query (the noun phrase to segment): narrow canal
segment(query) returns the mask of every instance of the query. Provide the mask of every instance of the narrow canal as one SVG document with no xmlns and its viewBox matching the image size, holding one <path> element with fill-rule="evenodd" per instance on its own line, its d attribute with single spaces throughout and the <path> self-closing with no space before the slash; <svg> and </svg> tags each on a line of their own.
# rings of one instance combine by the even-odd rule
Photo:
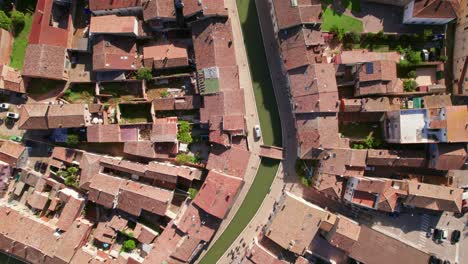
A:
<svg viewBox="0 0 468 264">
<path fill-rule="evenodd" d="M 282 146 L 282 140 L 280 120 L 271 78 L 265 53 L 263 43 L 257 12 L 254 0 L 237 0 L 237 6 L 245 43 L 252 79 L 256 103 L 262 131 L 264 144 L 278 146 Z M 262 158 L 261 163 L 256 176 L 244 200 L 236 214 L 228 226 L 215 243 L 199 262 L 203 264 L 214 264 L 219 259 L 234 241 L 255 215 L 269 191 L 278 169 L 279 161 L 265 158 Z"/>
</svg>

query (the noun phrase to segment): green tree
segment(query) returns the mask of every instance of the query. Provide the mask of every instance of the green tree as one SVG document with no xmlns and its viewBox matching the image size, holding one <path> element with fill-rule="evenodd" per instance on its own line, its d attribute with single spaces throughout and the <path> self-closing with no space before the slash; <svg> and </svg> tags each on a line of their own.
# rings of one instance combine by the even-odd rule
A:
<svg viewBox="0 0 468 264">
<path fill-rule="evenodd" d="M 148 68 L 143 67 L 137 70 L 136 76 L 138 80 L 146 80 L 148 81 L 152 79 L 153 78 L 152 71 L 152 70 Z"/>
<path fill-rule="evenodd" d="M 340 27 L 336 25 L 334 25 L 330 30 L 330 32 L 334 33 L 337 37 L 340 42 L 343 41 L 345 35 L 345 31 L 344 28 Z"/>
<path fill-rule="evenodd" d="M 410 78 L 415 79 L 417 76 L 416 71 L 412 70 L 413 71 L 408 72 L 408 78 Z"/>
<path fill-rule="evenodd" d="M 408 50 L 406 56 L 405 56 L 406 58 L 411 64 L 416 65 L 420 64 L 422 61 L 421 52 L 419 51 Z"/>
<path fill-rule="evenodd" d="M 122 250 L 126 252 L 130 252 L 134 250 L 136 248 L 136 244 L 134 240 L 133 239 L 129 239 L 129 240 L 124 241 L 122 248 Z"/>
<path fill-rule="evenodd" d="M 160 94 L 162 98 L 165 98 L 169 96 L 169 92 L 167 90 L 163 90 Z"/>
<path fill-rule="evenodd" d="M 189 122 L 185 121 L 180 121 L 179 123 L 178 130 L 177 139 L 181 142 L 188 144 L 192 143 L 193 139 L 191 135 L 191 126 Z"/>
<path fill-rule="evenodd" d="M 9 31 L 11 28 L 12 21 L 11 20 L 4 11 L 0 10 L 0 28 L 2 28 Z"/>
<path fill-rule="evenodd" d="M 23 30 L 25 23 L 25 17 L 24 13 L 21 12 L 16 10 L 13 10 L 10 14 L 12 24 L 14 33 L 16 35 Z"/>
<path fill-rule="evenodd" d="M 443 56 L 439 56 L 438 60 L 443 62 L 447 62 L 448 58 L 447 56 L 441 55 Z"/>
<path fill-rule="evenodd" d="M 196 157 L 193 156 L 188 154 L 183 153 L 176 155 L 176 161 L 182 164 L 191 163 L 197 163 L 197 161 Z"/>
<path fill-rule="evenodd" d="M 68 134 L 67 137 L 67 141 L 66 143 L 70 145 L 76 145 L 80 142 L 79 141 L 78 135 L 74 134 Z"/>
<path fill-rule="evenodd" d="M 403 83 L 404 91 L 408 92 L 412 92 L 416 90 L 417 86 L 417 84 L 415 80 L 407 79 L 406 81 L 405 79 Z"/>
</svg>

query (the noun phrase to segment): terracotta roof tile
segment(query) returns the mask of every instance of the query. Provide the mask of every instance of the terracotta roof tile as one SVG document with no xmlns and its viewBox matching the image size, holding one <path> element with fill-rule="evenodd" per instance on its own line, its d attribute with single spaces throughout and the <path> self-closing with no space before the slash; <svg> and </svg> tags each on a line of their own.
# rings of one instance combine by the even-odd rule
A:
<svg viewBox="0 0 468 264">
<path fill-rule="evenodd" d="M 46 115 L 49 107 L 47 104 L 24 104 L 21 109 L 20 118 L 18 125 L 20 129 L 47 129 L 48 127 Z"/>
<path fill-rule="evenodd" d="M 83 127 L 89 123 L 89 111 L 86 104 L 51 104 L 47 113 L 47 122 L 49 128 L 64 128 Z"/>
<path fill-rule="evenodd" d="M 227 9 L 224 4 L 224 1 L 214 0 L 205 0 L 201 1 L 195 0 L 183 0 L 183 14 L 186 18 L 196 14 L 201 13 L 205 16 L 228 16 Z"/>
<path fill-rule="evenodd" d="M 164 216 L 168 207 L 172 200 L 173 192 L 163 189 L 142 184 L 135 182 L 127 181 L 120 186 L 120 193 L 118 197 L 117 208 L 123 211 L 136 216 L 140 215 L 142 210 L 159 215 Z"/>
<path fill-rule="evenodd" d="M 87 129 L 87 141 L 90 142 L 100 142 L 98 143 L 107 142 L 121 142 L 121 133 L 120 126 L 117 124 L 109 124 L 107 125 L 96 125 L 88 126 Z"/>
<path fill-rule="evenodd" d="M 90 26 L 89 30 L 90 34 L 102 34 L 135 35 L 138 23 L 136 17 L 130 16 L 104 15 L 106 16 L 92 16 L 91 19 Z"/>
<path fill-rule="evenodd" d="M 448 187 L 436 185 L 414 182 L 408 181 L 408 195 L 404 203 L 405 205 L 428 209 L 432 210 L 441 211 L 460 212 L 461 210 L 462 195 L 463 191 L 462 189 Z"/>
<path fill-rule="evenodd" d="M 151 0 L 143 4 L 143 15 L 144 21 L 153 20 L 153 19 L 170 20 L 175 20 L 176 18 L 176 13 L 174 0 Z"/>
<path fill-rule="evenodd" d="M 212 216 L 196 206 L 192 203 L 190 203 L 181 214 L 180 218 L 175 221 L 178 228 L 187 235 L 206 242 L 209 242 L 217 230 L 220 224 L 220 220 L 217 218 Z"/>
<path fill-rule="evenodd" d="M 173 41 L 168 42 L 164 41 L 151 46 L 147 46 L 143 48 L 143 62 L 146 67 L 158 69 L 166 68 L 181 67 L 188 66 L 188 53 L 186 45 L 183 42 Z"/>
<path fill-rule="evenodd" d="M 95 11 L 110 9 L 117 9 L 140 6 L 142 1 L 140 0 L 90 0 L 89 2 L 89 6 L 90 10 Z"/>
<path fill-rule="evenodd" d="M 198 21 L 192 24 L 192 39 L 194 48 L 196 65 L 198 70 L 205 68 L 217 66 L 217 67 L 232 66 L 236 65 L 236 61 L 230 20 L 224 21 L 216 20 L 204 20 Z"/>
<path fill-rule="evenodd" d="M 358 242 L 353 245 L 350 253 L 350 257 L 363 263 L 378 263 L 382 264 L 399 263 L 403 263 L 409 259 L 415 263 L 427 263 L 429 259 L 429 254 L 415 248 L 399 240 L 375 230 L 362 224 Z M 398 251 L 398 255 L 394 253 Z"/>
<path fill-rule="evenodd" d="M 151 244 L 158 234 L 157 232 L 139 223 L 137 223 L 134 230 L 134 235 L 137 240 L 142 243 L 147 244 Z"/>
<path fill-rule="evenodd" d="M 418 0 L 414 2 L 413 17 L 422 18 L 435 18 L 439 19 L 450 18 L 457 19 L 457 14 L 459 7 L 459 1 L 455 0 Z"/>
<path fill-rule="evenodd" d="M 2 64 L 0 64 L 0 89 L 3 89 L 15 92 L 22 93 L 26 93 L 24 84 L 23 79 L 21 76 L 20 72 L 6 65 Z"/>
<path fill-rule="evenodd" d="M 295 1 L 297 4 L 297 6 L 293 6 L 291 1 L 278 0 L 274 0 L 273 4 L 276 17 L 276 21 L 280 30 L 292 27 L 298 25 L 302 24 L 315 23 L 321 23 L 321 15 L 322 11 L 321 2 L 316 0 L 305 0 Z"/>
<path fill-rule="evenodd" d="M 151 136 L 151 141 L 156 142 L 177 142 L 178 125 L 177 124 L 177 117 L 173 117 L 169 118 L 164 118 L 156 119 L 154 124 L 152 126 Z"/>
<path fill-rule="evenodd" d="M 134 38 L 110 36 L 106 35 L 100 35 L 95 40 L 93 46 L 93 70 L 96 71 L 123 70 L 134 70 L 138 69 L 141 63 L 137 57 L 136 43 Z"/>
<path fill-rule="evenodd" d="M 208 213 L 220 219 L 224 218 L 229 210 L 231 205 L 243 183 L 241 179 L 225 175 L 210 170 L 206 179 L 199 192 L 195 198 L 193 203 Z"/>
<path fill-rule="evenodd" d="M 65 68 L 66 48 L 62 47 L 45 45 L 41 44 L 30 44 L 27 46 L 23 70 L 22 71 L 22 76 L 33 77 L 50 79 L 61 80 L 66 80 L 68 77 L 68 69 Z"/>
<path fill-rule="evenodd" d="M 214 170 L 226 174 L 241 178 L 243 178 L 247 168 L 250 156 L 250 152 L 234 146 L 230 148 L 226 148 L 222 146 L 217 145 L 213 145 L 208 159 L 207 168 L 209 170 Z"/>
</svg>

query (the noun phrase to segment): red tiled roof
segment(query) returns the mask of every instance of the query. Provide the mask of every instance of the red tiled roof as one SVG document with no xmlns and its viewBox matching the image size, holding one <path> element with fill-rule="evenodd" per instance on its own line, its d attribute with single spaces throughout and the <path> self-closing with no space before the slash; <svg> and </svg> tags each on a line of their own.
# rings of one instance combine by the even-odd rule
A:
<svg viewBox="0 0 468 264">
<path fill-rule="evenodd" d="M 183 16 L 188 17 L 201 12 L 205 16 L 228 16 L 227 9 L 224 4 L 224 1 L 214 0 L 205 0 L 201 1 L 195 0 L 183 0 Z"/>
<path fill-rule="evenodd" d="M 159 215 L 164 216 L 166 212 L 167 208 L 172 200 L 173 192 L 163 189 L 146 185 L 131 181 L 127 181 L 120 186 L 120 193 L 118 199 L 117 208 L 123 211 L 136 216 L 140 215 L 142 210 Z"/>
<path fill-rule="evenodd" d="M 148 255 L 145 259 L 143 263 L 146 264 L 162 263 L 167 260 L 172 253 L 176 250 L 177 246 L 182 239 L 182 235 L 178 232 L 176 227 L 171 221 L 164 230 L 159 237 L 157 237 L 152 249 Z"/>
<path fill-rule="evenodd" d="M 140 0 L 90 0 L 89 2 L 89 6 L 90 10 L 95 11 L 111 9 L 121 9 L 140 6 L 142 1 Z"/>
<path fill-rule="evenodd" d="M 283 264 L 287 263 L 287 262 L 280 260 L 266 249 L 255 242 L 253 246 L 246 255 L 246 261 L 242 263 L 249 264 L 258 264 L 262 263 L 277 264 Z"/>
<path fill-rule="evenodd" d="M 408 181 L 408 195 L 404 202 L 405 205 L 428 209 L 433 210 L 441 211 L 460 212 L 462 204 L 462 197 L 463 189 L 454 188 L 443 186 Z"/>
<path fill-rule="evenodd" d="M 114 202 L 115 197 L 119 194 L 120 186 L 124 184 L 124 180 L 119 178 L 114 177 L 101 174 L 95 174 L 90 180 L 88 199 L 96 203 L 108 208 L 113 208 Z"/>
<path fill-rule="evenodd" d="M 58 27 L 53 27 L 51 24 L 52 8 L 54 1 L 52 0 L 38 0 L 37 3 L 32 23 L 31 31 L 29 36 L 28 45 L 35 44 L 59 47 L 63 48 L 64 51 L 68 46 L 68 40 L 69 30 L 71 22 L 70 14 L 63 13 L 60 15 L 67 15 L 68 20 L 68 27 L 65 29 Z"/>
<path fill-rule="evenodd" d="M 176 18 L 176 14 L 174 0 L 151 0 L 143 4 L 143 15 L 144 21 L 153 20 L 153 19 L 170 20 L 175 20 Z"/>
<path fill-rule="evenodd" d="M 413 13 L 413 17 L 422 18 L 435 18 L 439 19 L 450 18 L 456 19 L 458 10 L 460 7 L 459 1 L 455 0 L 415 0 L 414 3 Z"/>
<path fill-rule="evenodd" d="M 187 206 L 185 210 L 178 220 L 176 220 L 176 226 L 184 233 L 191 237 L 202 240 L 202 241 L 209 242 L 218 228 L 220 224 L 220 220 L 217 218 L 212 216 L 196 206 L 192 203 Z"/>
<path fill-rule="evenodd" d="M 356 86 L 356 95 L 388 94 L 395 93 L 399 93 L 403 92 L 403 87 L 401 83 L 397 77 L 397 69 L 396 62 L 388 60 L 383 60 L 379 61 L 368 62 L 363 64 L 358 65 L 357 70 L 357 76 L 358 78 Z"/>
<path fill-rule="evenodd" d="M 192 237 L 186 236 L 185 236 L 182 241 L 182 242 L 177 248 L 171 255 L 171 258 L 177 260 L 175 261 L 180 261 L 183 263 L 190 263 L 194 257 L 202 247 L 203 246 L 199 244 L 202 242 L 198 239 Z M 170 264 L 173 261 L 169 260 Z"/>
<path fill-rule="evenodd" d="M 401 55 L 397 52 L 374 52 L 366 50 L 352 50 L 350 51 L 342 51 L 342 53 L 337 56 L 341 64 L 352 64 L 361 63 L 384 60 L 385 61 L 393 61 L 399 64 Z"/>
<path fill-rule="evenodd" d="M 121 142 L 121 135 L 120 126 L 117 124 L 110 124 L 106 125 L 96 125 L 88 126 L 87 129 L 87 141 L 90 142 Z"/>
<path fill-rule="evenodd" d="M 154 44 L 156 45 L 143 47 L 143 55 L 144 57 L 143 62 L 145 67 L 159 69 L 165 68 L 180 67 L 188 66 L 188 54 L 186 45 L 184 43 L 176 41 L 171 41 L 169 42 L 165 41 Z"/>
<path fill-rule="evenodd" d="M 23 145 L 10 141 L 3 141 L 3 143 L 1 143 L 0 150 L 0 160 L 14 167 L 16 167 L 19 159 L 26 149 Z"/>
<path fill-rule="evenodd" d="M 202 69 L 215 66 L 220 67 L 231 66 L 235 66 L 236 62 L 231 25 L 229 19 L 225 22 L 217 20 L 208 20 L 203 20 L 192 23 L 192 38 L 195 55 L 195 61 L 197 65 L 197 69 Z"/>
<path fill-rule="evenodd" d="M 466 145 L 464 144 L 436 144 L 437 151 L 435 155 L 431 156 L 431 160 L 428 167 L 440 170 L 450 170 L 459 169 L 463 168 L 465 162 L 467 158 Z"/>
<path fill-rule="evenodd" d="M 12 51 L 13 45 L 13 35 L 8 31 L 2 28 L 1 30 L 0 28 L 0 64 L 9 64 L 10 62 L 10 56 Z"/>
<path fill-rule="evenodd" d="M 0 64 L 0 89 L 3 89 L 15 92 L 22 93 L 26 93 L 25 89 L 23 79 L 21 76 L 20 72 L 6 65 L 2 64 Z"/>
<path fill-rule="evenodd" d="M 46 205 L 49 200 L 47 194 L 42 193 L 35 191 L 28 197 L 27 202 L 31 207 L 38 210 L 42 210 L 46 209 Z"/>
<path fill-rule="evenodd" d="M 20 118 L 18 122 L 18 127 L 25 130 L 30 129 L 48 129 L 47 119 L 46 117 L 49 105 L 45 104 L 24 104 L 21 109 Z"/>
<path fill-rule="evenodd" d="M 226 148 L 222 146 L 218 145 L 213 145 L 208 159 L 208 163 L 206 168 L 209 170 L 215 170 L 225 174 L 231 175 L 236 177 L 243 178 L 247 168 L 250 156 L 250 152 L 246 150 L 233 146 L 230 148 Z"/>
<path fill-rule="evenodd" d="M 134 230 L 134 237 L 140 242 L 146 244 L 151 244 L 158 234 L 157 232 L 139 223 L 137 223 Z"/>
<path fill-rule="evenodd" d="M 409 260 L 413 263 L 428 263 L 429 258 L 429 254 L 415 248 L 402 241 L 382 233 L 362 224 L 358 242 L 354 244 L 350 252 L 350 257 L 362 263 L 377 263 L 382 264 L 403 263 Z"/>
<path fill-rule="evenodd" d="M 280 30 L 302 24 L 315 23 L 321 23 L 322 17 L 321 19 L 322 9 L 321 2 L 317 0 L 302 0 L 294 1 L 298 6 L 292 6 L 293 1 L 278 0 L 274 0 L 273 3 L 277 23 Z"/>
<path fill-rule="evenodd" d="M 96 71 L 125 70 L 137 70 L 140 65 L 137 56 L 137 51 L 135 39 L 127 37 L 119 37 L 104 35 L 100 35 L 95 40 L 93 46 L 93 70 Z"/>
<path fill-rule="evenodd" d="M 48 128 L 66 128 L 83 127 L 89 122 L 87 114 L 89 112 L 86 104 L 51 104 L 47 113 L 47 118 Z"/>
<path fill-rule="evenodd" d="M 70 196 L 63 209 L 60 215 L 59 219 L 57 223 L 57 228 L 61 230 L 68 231 L 70 227 L 78 216 L 79 216 L 85 204 L 85 200 L 82 198 L 78 198 L 71 196 Z"/>
<path fill-rule="evenodd" d="M 27 46 L 23 70 L 22 71 L 22 76 L 32 77 L 52 79 L 59 80 L 66 80 L 68 77 L 68 71 L 65 67 L 66 52 L 66 48 L 58 46 L 54 46 L 41 44 L 30 44 Z"/>
<path fill-rule="evenodd" d="M 347 140 L 339 137 L 338 122 L 337 113 L 315 113 L 311 114 L 297 116 L 296 120 L 299 154 L 299 158 L 310 158 L 318 155 L 323 149 L 338 148 L 342 147 L 344 148 L 348 148 L 349 144 Z"/>
<path fill-rule="evenodd" d="M 156 119 L 152 127 L 151 136 L 150 134 L 151 141 L 156 142 L 177 142 L 178 125 L 177 124 L 177 117 L 172 117 L 168 118 L 164 118 Z"/>
<path fill-rule="evenodd" d="M 226 215 L 230 208 L 231 204 L 236 196 L 243 183 L 241 179 L 229 176 L 212 171 L 210 171 L 206 179 L 199 192 L 195 198 L 193 203 L 208 213 L 222 220 Z"/>
<path fill-rule="evenodd" d="M 303 67 L 288 71 L 291 89 L 296 113 L 321 112 L 337 112 L 339 109 L 338 90 L 334 72 L 335 72 L 333 64 L 312 64 L 306 67 Z"/>
<path fill-rule="evenodd" d="M 90 34 L 120 34 L 118 35 L 125 34 L 135 34 L 137 29 L 137 18 L 133 16 L 126 16 L 108 15 L 103 16 L 92 16 L 91 19 L 90 26 L 89 30 Z"/>
</svg>

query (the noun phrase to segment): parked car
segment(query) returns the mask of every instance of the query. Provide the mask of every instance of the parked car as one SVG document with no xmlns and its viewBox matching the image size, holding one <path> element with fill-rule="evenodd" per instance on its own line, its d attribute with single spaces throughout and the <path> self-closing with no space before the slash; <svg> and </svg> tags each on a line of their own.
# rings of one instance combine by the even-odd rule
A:
<svg viewBox="0 0 468 264">
<path fill-rule="evenodd" d="M 451 239 L 451 243 L 454 244 L 458 243 L 459 241 L 461 236 L 461 232 L 459 230 L 455 230 L 452 232 Z"/>
<path fill-rule="evenodd" d="M 0 109 L 3 110 L 8 110 L 10 106 L 10 104 L 6 103 L 1 103 L 0 105 Z"/>
<path fill-rule="evenodd" d="M 442 230 L 438 229 L 435 229 L 434 232 L 433 236 L 433 240 L 438 243 L 441 243 L 442 242 L 442 238 L 443 234 L 442 235 Z"/>
<path fill-rule="evenodd" d="M 18 136 L 10 136 L 9 138 L 11 141 L 20 142 L 22 141 L 22 137 Z"/>
<path fill-rule="evenodd" d="M 429 51 L 427 49 L 423 49 L 421 52 L 422 60 L 424 61 L 428 61 L 429 59 Z"/>
<path fill-rule="evenodd" d="M 43 162 L 42 163 L 40 168 L 40 172 L 44 174 L 46 171 L 48 164 Z"/>
<path fill-rule="evenodd" d="M 429 262 L 427 263 L 432 264 L 442 264 L 442 260 L 433 255 L 431 255 L 429 259 Z"/>
<path fill-rule="evenodd" d="M 432 237 L 434 232 L 434 227 L 433 229 L 432 227 L 428 229 L 426 235 L 427 239 L 428 238 Z"/>
<path fill-rule="evenodd" d="M 442 230 L 442 239 L 446 240 L 448 236 L 448 231 L 446 230 Z"/>
<path fill-rule="evenodd" d="M 259 139 L 260 137 L 261 139 L 261 129 L 259 125 L 255 125 L 254 128 L 254 132 L 255 138 Z"/>
<path fill-rule="evenodd" d="M 34 165 L 34 169 L 35 171 L 39 171 L 42 163 L 41 161 L 36 161 Z"/>
<path fill-rule="evenodd" d="M 19 120 L 19 114 L 17 113 L 11 112 L 7 112 L 7 117 L 13 119 L 17 120 L 18 118 Z"/>
</svg>

